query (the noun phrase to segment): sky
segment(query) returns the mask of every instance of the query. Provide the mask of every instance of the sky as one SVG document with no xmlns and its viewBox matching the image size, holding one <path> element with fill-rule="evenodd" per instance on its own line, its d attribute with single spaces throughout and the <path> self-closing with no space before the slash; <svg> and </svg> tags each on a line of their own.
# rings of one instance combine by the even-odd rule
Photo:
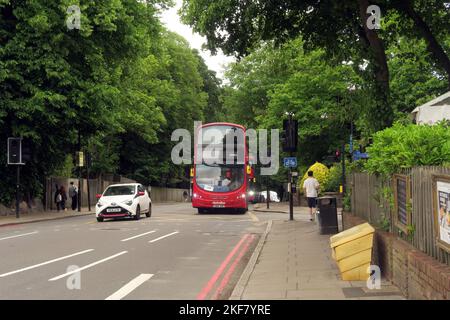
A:
<svg viewBox="0 0 450 320">
<path fill-rule="evenodd" d="M 176 5 L 172 8 L 163 12 L 161 16 L 161 20 L 166 26 L 170 30 L 177 33 L 185 38 L 189 42 L 191 47 L 195 49 L 198 49 L 209 69 L 217 72 L 217 77 L 224 79 L 224 72 L 227 64 L 236 60 L 232 57 L 228 57 L 219 52 L 213 57 L 208 50 L 202 51 L 202 45 L 206 43 L 206 39 L 198 34 L 193 32 L 190 26 L 185 25 L 181 23 L 180 18 L 177 12 L 181 8 L 182 0 L 175 0 Z"/>
</svg>

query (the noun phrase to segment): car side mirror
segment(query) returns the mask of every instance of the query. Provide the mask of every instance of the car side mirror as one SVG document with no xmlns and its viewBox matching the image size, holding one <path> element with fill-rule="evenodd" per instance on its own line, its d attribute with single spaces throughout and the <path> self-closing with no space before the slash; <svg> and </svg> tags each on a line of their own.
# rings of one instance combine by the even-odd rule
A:
<svg viewBox="0 0 450 320">
<path fill-rule="evenodd" d="M 138 191 L 138 196 L 144 196 L 145 194 L 145 192 L 141 192 L 143 191 L 139 192 Z"/>
<path fill-rule="evenodd" d="M 98 199 L 100 199 L 102 196 L 102 194 L 97 194 L 96 197 Z"/>
</svg>

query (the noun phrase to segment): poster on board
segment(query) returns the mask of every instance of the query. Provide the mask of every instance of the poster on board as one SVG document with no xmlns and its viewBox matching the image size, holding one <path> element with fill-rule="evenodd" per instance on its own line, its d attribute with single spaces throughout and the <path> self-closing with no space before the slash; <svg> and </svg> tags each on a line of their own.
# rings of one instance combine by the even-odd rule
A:
<svg viewBox="0 0 450 320">
<path fill-rule="evenodd" d="M 450 247 L 450 181 L 441 181 L 437 180 L 436 183 L 437 209 L 437 215 L 438 229 L 437 227 L 438 235 L 438 240 L 446 246 Z"/>
</svg>

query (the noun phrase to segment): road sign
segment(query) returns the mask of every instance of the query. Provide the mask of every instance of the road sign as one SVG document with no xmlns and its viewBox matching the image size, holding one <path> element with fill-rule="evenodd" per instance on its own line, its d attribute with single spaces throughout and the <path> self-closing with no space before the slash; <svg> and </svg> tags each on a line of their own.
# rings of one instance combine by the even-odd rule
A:
<svg viewBox="0 0 450 320">
<path fill-rule="evenodd" d="M 355 161 L 363 159 L 367 159 L 369 158 L 368 153 L 362 153 L 359 151 L 355 151 L 353 155 L 353 160 Z"/>
<path fill-rule="evenodd" d="M 297 167 L 297 158 L 295 157 L 288 157 L 283 159 L 284 161 L 283 160 L 284 164 L 284 167 L 289 168 L 293 168 Z"/>
<path fill-rule="evenodd" d="M 84 152 L 76 152 L 76 166 L 79 167 L 84 167 Z"/>
</svg>

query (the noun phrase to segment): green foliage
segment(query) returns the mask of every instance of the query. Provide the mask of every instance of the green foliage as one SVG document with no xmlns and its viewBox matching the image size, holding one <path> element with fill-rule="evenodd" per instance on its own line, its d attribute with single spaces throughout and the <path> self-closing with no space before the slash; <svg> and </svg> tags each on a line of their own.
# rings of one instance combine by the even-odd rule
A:
<svg viewBox="0 0 450 320">
<path fill-rule="evenodd" d="M 317 179 L 320 185 L 320 191 L 324 191 L 323 186 L 325 186 L 327 183 L 329 176 L 329 169 L 324 165 L 320 163 L 316 162 L 316 163 L 309 167 L 304 174 L 302 179 L 299 182 L 298 187 L 301 193 L 302 191 L 303 193 L 303 186 L 304 182 L 308 177 L 308 172 L 311 171 L 313 172 L 313 176 Z"/>
<path fill-rule="evenodd" d="M 53 172 L 52 176 L 59 177 L 72 177 L 73 171 L 75 169 L 73 157 L 70 154 L 66 156 L 64 163 L 62 163 L 62 165 Z"/>
<path fill-rule="evenodd" d="M 342 185 L 342 167 L 339 163 L 335 163 L 329 170 L 328 177 L 326 181 L 323 186 L 323 191 L 328 192 L 339 192 L 340 188 L 340 185 Z"/>
<path fill-rule="evenodd" d="M 170 135 L 174 128 L 193 128 L 193 120 L 203 120 L 205 107 L 220 108 L 220 83 L 183 38 L 167 31 L 161 26 L 158 16 L 160 10 L 172 2 L 167 0 L 136 1 L 132 0 L 116 1 L 51 1 L 38 0 L 34 1 L 0 1 L 0 141 L 12 136 L 20 136 L 28 140 L 32 147 L 33 158 L 23 169 L 23 191 L 35 196 L 41 194 L 44 178 L 53 174 L 70 175 L 69 156 L 78 150 L 78 132 L 81 137 L 81 149 L 92 154 L 91 174 L 118 173 L 137 178 L 142 183 L 165 184 L 180 180 L 185 174 L 181 168 L 174 168 L 170 163 Z M 14 194 L 15 171 L 8 167 L 0 166 L 0 202 L 9 203 Z M 66 23 L 68 6 L 79 3 L 81 10 L 81 30 L 68 30 Z M 0 162 L 5 163 L 6 144 L 0 143 Z M 212 112 L 208 120 L 221 115 Z"/>
<path fill-rule="evenodd" d="M 344 194 L 343 203 L 343 209 L 348 212 L 351 212 L 351 191 L 347 191 L 345 195 Z"/>
<path fill-rule="evenodd" d="M 414 238 L 414 234 L 415 236 L 416 229 L 415 225 L 409 225 L 406 227 L 407 233 L 407 237 L 409 241 L 412 241 Z"/>
<path fill-rule="evenodd" d="M 388 176 L 402 169 L 423 165 L 441 165 L 449 161 L 450 157 L 450 127 L 444 123 L 432 126 L 426 125 L 407 125 L 397 124 L 392 127 L 376 133 L 373 138 L 373 144 L 367 149 L 370 157 L 365 166 L 368 172 Z"/>
</svg>

